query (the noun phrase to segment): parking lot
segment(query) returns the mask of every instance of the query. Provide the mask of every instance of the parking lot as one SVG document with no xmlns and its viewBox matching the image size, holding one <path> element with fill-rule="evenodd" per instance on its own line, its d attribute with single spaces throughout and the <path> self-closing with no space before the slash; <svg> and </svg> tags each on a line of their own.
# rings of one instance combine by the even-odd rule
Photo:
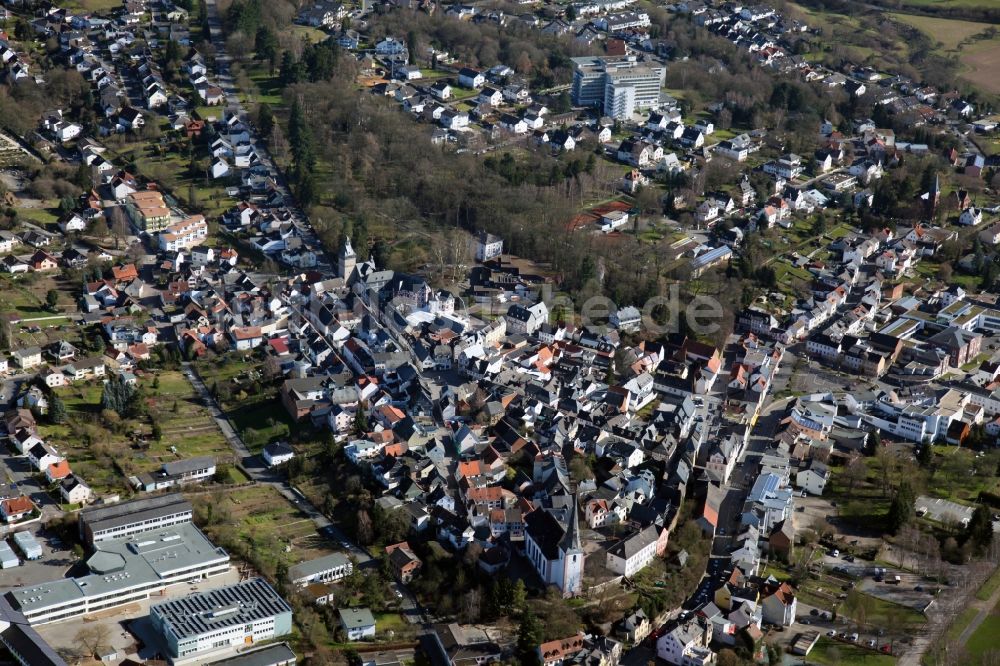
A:
<svg viewBox="0 0 1000 666">
<path fill-rule="evenodd" d="M 945 524 L 956 523 L 964 525 L 970 521 L 974 512 L 973 507 L 965 506 L 949 500 L 919 496 L 916 502 L 916 512 L 918 516 L 924 516 L 937 522 Z"/>
<path fill-rule="evenodd" d="M 859 560 L 852 562 L 826 554 L 821 561 L 825 567 L 833 571 L 843 572 L 857 579 L 857 589 L 874 597 L 921 612 L 934 600 L 936 590 L 941 590 L 946 594 L 949 586 L 926 581 L 921 575 L 900 569 L 878 565 L 882 571 L 881 580 L 875 580 L 875 565 L 870 562 Z M 899 583 L 895 582 L 898 575 Z"/>
<path fill-rule="evenodd" d="M 32 532 L 42 548 L 44 554 L 40 559 L 28 561 L 23 559 L 23 555 L 14 544 L 13 539 L 8 537 L 8 542 L 22 560 L 22 564 L 17 567 L 4 570 L 0 579 L 1 590 L 25 586 L 29 586 L 63 577 L 70 568 L 78 561 L 73 553 L 51 533 L 39 527 L 38 522 L 26 526 L 26 531 Z"/>
</svg>

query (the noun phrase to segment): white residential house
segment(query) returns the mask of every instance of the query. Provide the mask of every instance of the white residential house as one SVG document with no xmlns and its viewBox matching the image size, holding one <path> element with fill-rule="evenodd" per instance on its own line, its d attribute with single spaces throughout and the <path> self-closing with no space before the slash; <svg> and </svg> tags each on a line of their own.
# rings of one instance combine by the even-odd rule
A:
<svg viewBox="0 0 1000 666">
<path fill-rule="evenodd" d="M 973 206 L 971 206 L 962 211 L 962 212 L 959 216 L 959 224 L 966 226 L 976 226 L 982 223 L 983 219 L 982 210 Z"/>
<path fill-rule="evenodd" d="M 626 306 L 617 310 L 610 316 L 609 321 L 614 327 L 620 330 L 628 332 L 638 331 L 642 323 L 642 314 L 640 310 L 633 306 Z"/>
<path fill-rule="evenodd" d="M 268 466 L 273 467 L 290 461 L 294 456 L 294 450 L 289 446 L 281 442 L 272 442 L 265 445 L 261 455 Z"/>
<path fill-rule="evenodd" d="M 501 255 L 503 251 L 503 239 L 495 235 L 484 232 L 480 232 L 475 236 L 474 241 L 475 257 L 477 261 L 483 262 L 491 260 Z"/>
<path fill-rule="evenodd" d="M 82 505 L 90 502 L 93 496 L 92 490 L 85 482 L 75 475 L 71 475 L 60 481 L 60 494 L 64 503 L 69 504 L 78 504 Z"/>
<path fill-rule="evenodd" d="M 54 135 L 62 142 L 70 141 L 80 135 L 83 128 L 79 125 L 69 122 L 59 122 L 54 128 Z"/>
<path fill-rule="evenodd" d="M 506 330 L 508 335 L 522 334 L 529 335 L 534 334 L 542 325 L 548 321 L 548 308 L 542 301 L 528 307 L 518 304 L 511 305 L 505 317 L 506 323 Z"/>
<path fill-rule="evenodd" d="M 707 666 L 715 662 L 715 653 L 708 648 L 712 635 L 712 631 L 708 622 L 699 617 L 695 616 L 665 632 L 657 641 L 657 656 L 670 664 L 677 666 Z"/>
<path fill-rule="evenodd" d="M 458 84 L 464 88 L 473 89 L 481 88 L 485 83 L 485 76 L 480 72 L 471 68 L 463 67 L 458 74 Z"/>
<path fill-rule="evenodd" d="M 21 369 L 29 369 L 37 366 L 42 363 L 42 350 L 38 347 L 29 347 L 27 348 L 17 349 L 12 352 L 12 356 L 17 366 Z"/>
<path fill-rule="evenodd" d="M 27 452 L 27 457 L 33 468 L 40 473 L 47 469 L 49 466 L 60 462 L 62 458 L 54 448 L 44 442 L 40 442 L 31 447 Z"/>
<path fill-rule="evenodd" d="M 212 178 L 215 179 L 223 178 L 229 174 L 231 170 L 229 163 L 223 157 L 217 157 L 210 167 L 210 173 Z"/>
<path fill-rule="evenodd" d="M 797 608 L 797 601 L 793 589 L 786 583 L 781 583 L 772 593 L 763 597 L 763 621 L 782 626 L 789 626 L 795 622 Z"/>
<path fill-rule="evenodd" d="M 487 104 L 493 107 L 499 106 L 503 100 L 503 96 L 501 92 L 491 87 L 485 87 L 478 95 L 477 99 L 480 103 Z"/>
<path fill-rule="evenodd" d="M 700 224 L 707 224 L 718 220 L 720 216 L 720 209 L 717 203 L 713 200 L 707 200 L 699 205 L 695 212 L 696 221 Z"/>
<path fill-rule="evenodd" d="M 662 534 L 662 540 L 659 528 L 655 525 L 651 525 L 621 540 L 608 549 L 606 557 L 606 567 L 612 571 L 630 578 L 644 568 L 666 547 L 666 530 Z"/>
<path fill-rule="evenodd" d="M 796 479 L 795 486 L 812 495 L 818 496 L 823 494 L 826 485 L 830 478 L 830 471 L 826 465 L 817 461 L 813 461 L 808 468 L 800 471 L 796 475 Z"/>
<path fill-rule="evenodd" d="M 450 99 L 452 97 L 453 91 L 452 87 L 446 82 L 442 81 L 438 81 L 431 86 L 431 94 L 436 98 L 443 101 Z"/>
<path fill-rule="evenodd" d="M 342 627 L 348 639 L 352 641 L 356 641 L 374 637 L 376 632 L 376 622 L 370 610 L 362 608 L 340 608 L 339 613 Z"/>
<path fill-rule="evenodd" d="M 57 224 L 63 233 L 81 232 L 87 229 L 87 222 L 83 217 L 76 213 L 71 213 Z"/>
<path fill-rule="evenodd" d="M 387 37 L 376 44 L 375 49 L 376 54 L 382 56 L 398 56 L 407 53 L 407 48 L 405 43 L 401 40 L 391 37 Z"/>
</svg>

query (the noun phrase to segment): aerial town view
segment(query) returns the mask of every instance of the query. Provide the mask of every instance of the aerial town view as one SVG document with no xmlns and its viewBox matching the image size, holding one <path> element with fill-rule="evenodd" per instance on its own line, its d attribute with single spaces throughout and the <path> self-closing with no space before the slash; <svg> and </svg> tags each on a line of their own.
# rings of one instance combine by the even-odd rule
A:
<svg viewBox="0 0 1000 666">
<path fill-rule="evenodd" d="M 0 666 L 328 666 L 1000 666 L 1000 0 L 380 0 L 0 0 Z"/>
</svg>

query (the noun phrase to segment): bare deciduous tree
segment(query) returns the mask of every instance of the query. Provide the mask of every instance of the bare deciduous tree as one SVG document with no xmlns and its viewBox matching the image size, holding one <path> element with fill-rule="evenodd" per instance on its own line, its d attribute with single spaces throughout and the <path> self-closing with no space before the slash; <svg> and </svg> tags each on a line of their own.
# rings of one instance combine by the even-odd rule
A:
<svg viewBox="0 0 1000 666">
<path fill-rule="evenodd" d="M 96 624 L 82 628 L 78 631 L 75 637 L 76 642 L 85 649 L 90 656 L 95 656 L 101 647 L 106 646 L 110 636 L 110 630 L 107 626 L 100 624 Z"/>
</svg>

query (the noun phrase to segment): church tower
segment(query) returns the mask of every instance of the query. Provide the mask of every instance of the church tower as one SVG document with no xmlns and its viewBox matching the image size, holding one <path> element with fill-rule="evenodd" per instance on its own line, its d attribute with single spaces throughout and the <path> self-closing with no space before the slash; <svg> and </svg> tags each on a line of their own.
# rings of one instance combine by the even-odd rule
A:
<svg viewBox="0 0 1000 666">
<path fill-rule="evenodd" d="M 349 284 L 353 279 L 356 267 L 357 259 L 356 255 L 351 245 L 350 238 L 346 236 L 343 245 L 338 256 L 338 271 L 340 276 Z"/>
<path fill-rule="evenodd" d="M 559 544 L 559 553 L 563 570 L 561 589 L 565 598 L 582 594 L 582 583 L 585 559 L 585 554 L 582 548 L 579 529 L 577 496 L 574 494 L 571 510 L 571 514 L 567 528 Z"/>
</svg>

